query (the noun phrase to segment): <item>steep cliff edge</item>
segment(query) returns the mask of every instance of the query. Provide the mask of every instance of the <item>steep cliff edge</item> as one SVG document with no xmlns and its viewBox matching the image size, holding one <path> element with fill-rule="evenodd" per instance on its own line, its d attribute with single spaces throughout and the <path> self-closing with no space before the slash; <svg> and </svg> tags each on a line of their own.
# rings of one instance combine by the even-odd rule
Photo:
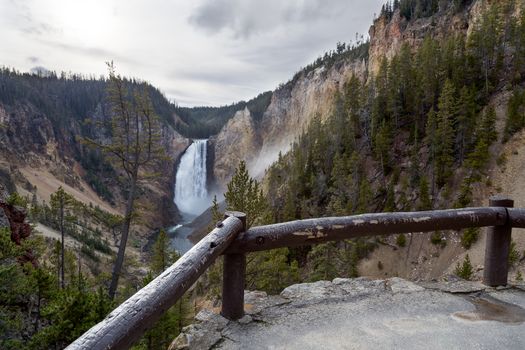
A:
<svg viewBox="0 0 525 350">
<path fill-rule="evenodd" d="M 232 164 L 237 165 L 239 161 L 244 160 L 250 163 L 255 159 L 260 148 L 260 139 L 257 133 L 255 123 L 249 110 L 246 108 L 235 113 L 234 117 L 230 119 L 217 136 L 212 138 L 212 142 L 215 152 L 215 158 L 213 170 L 214 176 L 218 184 L 223 185 L 230 179 L 232 172 Z"/>
<path fill-rule="evenodd" d="M 224 189 L 240 160 L 246 161 L 253 176 L 261 177 L 267 167 L 277 160 L 279 152 L 286 153 L 290 148 L 290 144 L 300 136 L 315 115 L 326 117 L 330 114 L 337 91 L 340 91 L 351 76 L 355 75 L 366 80 L 367 68 L 366 58 L 339 62 L 328 68 L 320 67 L 308 72 L 299 73 L 297 78 L 280 87 L 273 92 L 270 103 L 260 121 L 255 121 L 248 109 L 237 112 L 233 118 L 223 127 L 217 137 L 214 173 L 220 187 Z"/>
<path fill-rule="evenodd" d="M 482 5 L 480 0 L 473 5 L 462 11 L 457 12 L 448 7 L 439 11 L 439 12 L 432 16 L 420 18 L 410 21 L 401 16 L 400 10 L 396 10 L 390 18 L 383 16 L 375 20 L 369 31 L 370 43 L 368 71 L 373 76 L 377 75 L 381 61 L 384 57 L 390 59 L 399 52 L 403 44 L 407 44 L 413 49 L 419 47 L 427 36 L 437 39 L 445 39 L 454 35 L 466 33 L 473 25 L 478 20 Z"/>
</svg>

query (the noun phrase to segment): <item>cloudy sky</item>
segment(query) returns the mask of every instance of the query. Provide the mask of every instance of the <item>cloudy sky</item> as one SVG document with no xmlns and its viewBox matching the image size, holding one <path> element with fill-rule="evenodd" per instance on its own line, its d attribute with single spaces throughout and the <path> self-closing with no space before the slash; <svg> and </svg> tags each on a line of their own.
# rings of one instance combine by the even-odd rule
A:
<svg viewBox="0 0 525 350">
<path fill-rule="evenodd" d="M 279 83 L 287 81 L 296 71 L 329 49 L 333 49 L 338 41 L 355 41 L 356 33 L 366 34 L 373 18 L 385 0 L 0 0 L 0 64 L 26 71 L 39 66 L 52 70 L 97 75 L 106 74 L 105 61 L 114 60 L 119 73 L 145 80 L 158 87 L 169 98 L 184 106 L 205 105 L 222 105 L 253 97 L 261 92 L 274 89 Z"/>
</svg>

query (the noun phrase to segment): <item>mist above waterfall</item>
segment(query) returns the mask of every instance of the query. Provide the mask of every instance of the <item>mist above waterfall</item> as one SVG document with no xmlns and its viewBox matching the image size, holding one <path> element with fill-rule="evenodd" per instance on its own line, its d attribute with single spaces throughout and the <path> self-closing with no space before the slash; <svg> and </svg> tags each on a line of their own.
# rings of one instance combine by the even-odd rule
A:
<svg viewBox="0 0 525 350">
<path fill-rule="evenodd" d="M 174 201 L 180 211 L 184 214 L 188 214 L 192 216 L 197 216 L 205 210 L 211 205 L 211 200 L 206 187 L 207 177 L 206 161 L 207 151 L 207 140 L 194 140 L 182 156 L 177 169 L 174 196 Z"/>
</svg>

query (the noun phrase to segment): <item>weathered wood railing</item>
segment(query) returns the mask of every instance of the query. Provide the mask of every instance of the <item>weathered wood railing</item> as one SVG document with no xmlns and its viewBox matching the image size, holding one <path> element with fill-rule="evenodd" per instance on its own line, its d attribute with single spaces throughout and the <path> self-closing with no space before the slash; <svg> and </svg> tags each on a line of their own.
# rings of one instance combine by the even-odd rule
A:
<svg viewBox="0 0 525 350">
<path fill-rule="evenodd" d="M 494 196 L 490 201 L 490 207 L 486 207 L 416 212 L 368 214 L 352 216 L 302 220 L 251 228 L 246 231 L 246 217 L 243 213 L 229 212 L 226 217 L 217 227 L 167 270 L 109 314 L 103 321 L 93 327 L 66 349 L 119 349 L 128 348 L 144 334 L 191 286 L 214 261 L 219 255 L 224 254 L 222 306 L 222 316 L 232 320 L 238 319 L 244 315 L 244 290 L 246 263 L 246 253 L 277 248 L 315 244 L 364 236 L 384 235 L 414 232 L 426 232 L 440 230 L 456 230 L 473 227 L 490 227 L 487 237 L 485 254 L 484 283 L 490 286 L 506 285 L 508 270 L 508 260 L 512 228 L 525 228 L 525 209 L 514 209 L 512 199 Z"/>
</svg>

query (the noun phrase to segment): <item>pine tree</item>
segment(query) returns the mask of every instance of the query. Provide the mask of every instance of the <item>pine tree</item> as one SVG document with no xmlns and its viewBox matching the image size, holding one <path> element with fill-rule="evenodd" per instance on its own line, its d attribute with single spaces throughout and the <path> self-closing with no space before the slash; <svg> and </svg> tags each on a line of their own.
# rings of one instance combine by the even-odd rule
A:
<svg viewBox="0 0 525 350">
<path fill-rule="evenodd" d="M 478 228 L 469 228 L 465 230 L 464 231 L 461 238 L 461 242 L 462 246 L 466 249 L 470 249 L 471 246 L 477 241 L 479 234 L 480 229 Z"/>
<path fill-rule="evenodd" d="M 489 146 L 487 143 L 485 138 L 478 138 L 474 150 L 468 155 L 467 162 L 468 167 L 478 172 L 482 170 L 489 159 Z M 479 180 L 479 174 L 473 174 L 473 179 Z"/>
<path fill-rule="evenodd" d="M 66 211 L 73 203 L 73 197 L 65 192 L 61 185 L 56 192 L 51 195 L 50 202 L 51 208 L 58 220 L 58 225 L 60 229 L 61 237 L 61 248 L 60 271 L 60 280 L 61 288 L 64 289 L 65 287 L 64 269 L 65 260 L 64 256 L 65 252 L 65 228 L 64 230 Z"/>
<path fill-rule="evenodd" d="M 375 93 L 372 101 L 371 120 L 371 132 L 370 136 L 374 139 L 380 128 L 384 120 L 388 119 L 388 99 L 389 95 L 388 72 L 388 59 L 384 56 L 380 63 L 379 69 L 374 81 Z"/>
<path fill-rule="evenodd" d="M 384 212 L 395 212 L 396 210 L 395 195 L 395 186 L 394 179 L 392 179 L 392 180 L 389 184 L 387 190 L 385 204 L 384 208 Z"/>
<path fill-rule="evenodd" d="M 484 92 L 485 97 L 488 97 L 491 90 L 496 83 L 496 79 L 499 75 L 499 73 L 503 59 L 502 34 L 502 22 L 499 5 L 497 2 L 489 6 L 489 9 L 483 12 L 480 19 L 475 25 L 474 29 L 469 37 L 469 50 L 471 55 L 475 61 L 475 66 L 480 68 L 480 74 L 483 78 Z"/>
<path fill-rule="evenodd" d="M 217 223 L 223 219 L 223 215 L 220 211 L 219 204 L 217 200 L 217 196 L 215 194 L 212 200 L 211 211 L 212 217 L 212 221 L 208 228 L 208 232 L 214 229 L 216 223 Z"/>
<path fill-rule="evenodd" d="M 460 266 L 459 262 L 458 262 L 454 271 L 454 272 L 457 276 L 462 278 L 466 280 L 470 280 L 473 274 L 473 267 L 470 261 L 469 255 L 467 254 L 462 264 Z"/>
<path fill-rule="evenodd" d="M 400 247 L 405 247 L 406 245 L 406 238 L 405 234 L 399 234 L 396 239 L 396 244 Z"/>
<path fill-rule="evenodd" d="M 476 143 L 473 151 L 469 155 L 467 161 L 468 166 L 472 169 L 479 172 L 485 167 L 490 157 L 489 148 L 492 143 L 497 140 L 497 133 L 495 129 L 496 115 L 495 111 L 493 107 L 488 107 L 483 114 L 476 131 Z"/>
<path fill-rule="evenodd" d="M 337 153 L 334 157 L 332 170 L 330 182 L 330 188 L 331 198 L 329 207 L 331 207 L 331 210 L 334 215 L 343 215 L 347 202 L 347 197 L 348 185 L 347 176 L 348 172 L 347 167 L 347 163 L 345 159 L 341 154 Z"/>
<path fill-rule="evenodd" d="M 290 260 L 290 252 L 288 248 L 283 248 L 255 253 L 250 256 L 246 274 L 246 288 L 252 290 L 263 290 L 270 294 L 278 294 L 286 287 L 300 281 L 299 268 L 296 260 Z"/>
<path fill-rule="evenodd" d="M 432 107 L 436 107 L 437 98 L 439 93 L 440 79 L 440 59 L 439 48 L 436 42 L 428 35 L 424 40 L 422 46 L 418 52 L 417 61 L 419 63 L 417 68 L 418 76 L 418 80 L 421 86 L 423 108 L 420 110 L 427 111 Z"/>
<path fill-rule="evenodd" d="M 436 174 L 436 184 L 441 188 L 452 174 L 452 166 L 454 162 L 454 133 L 453 124 L 455 117 L 455 106 L 456 106 L 454 97 L 455 89 L 450 80 L 446 80 L 444 87 L 438 102 L 439 111 L 437 115 L 437 123 L 436 138 L 438 141 L 436 149 L 436 158 L 435 162 Z"/>
<path fill-rule="evenodd" d="M 463 86 L 460 92 L 457 107 L 457 126 L 456 147 L 460 162 L 463 162 L 465 156 L 472 145 L 472 141 L 475 128 L 476 104 L 473 90 Z"/>
<path fill-rule="evenodd" d="M 222 220 L 223 216 L 223 215 L 220 211 L 219 206 L 216 195 L 214 195 L 212 202 L 211 210 L 212 212 L 212 220 L 215 222 Z"/>
<path fill-rule="evenodd" d="M 390 160 L 390 155 L 392 152 L 392 138 L 391 129 L 388 123 L 384 119 L 376 135 L 374 142 L 375 147 L 374 148 L 376 157 L 380 162 L 382 170 L 385 175 L 389 172 L 391 167 Z"/>
<path fill-rule="evenodd" d="M 487 144 L 490 145 L 498 140 L 498 135 L 496 129 L 496 113 L 494 107 L 491 105 L 486 108 L 481 121 L 480 129 L 478 137 L 484 138 Z"/>
<path fill-rule="evenodd" d="M 425 142 L 429 149 L 429 158 L 431 165 L 431 171 L 432 177 L 431 181 L 432 187 L 432 194 L 434 194 L 434 186 L 436 182 L 436 168 L 438 153 L 438 141 L 439 143 L 437 128 L 438 130 L 438 126 L 437 115 L 432 107 L 429 112 L 427 117 Z"/>
<path fill-rule="evenodd" d="M 514 20 L 513 31 L 513 40 L 512 40 L 515 51 L 514 60 L 514 71 L 515 81 L 518 82 L 522 79 L 525 73 L 525 12 L 522 6 L 521 13 L 519 20 Z"/>
<path fill-rule="evenodd" d="M 455 206 L 459 208 L 466 207 L 470 205 L 472 200 L 472 189 L 471 187 L 472 179 L 468 177 L 466 177 L 463 181 L 461 185 L 456 205 Z"/>
<path fill-rule="evenodd" d="M 362 179 L 360 184 L 359 191 L 359 198 L 357 207 L 356 211 L 359 215 L 359 213 L 367 213 L 371 205 L 373 198 L 373 193 L 369 183 L 367 179 Z"/>
<path fill-rule="evenodd" d="M 244 161 L 241 161 L 234 174 L 227 186 L 227 191 L 224 195 L 228 210 L 233 210 L 242 212 L 247 215 L 247 228 L 251 227 L 260 218 L 262 218 L 267 208 L 267 204 L 261 189 L 260 188 L 258 181 L 250 177 Z"/>
<path fill-rule="evenodd" d="M 308 255 L 308 260 L 312 270 L 309 275 L 311 281 L 326 280 L 331 280 L 338 276 L 338 273 L 336 265 L 336 257 L 338 252 L 337 243 L 333 242 L 319 244 L 314 246 Z"/>
<path fill-rule="evenodd" d="M 355 144 L 355 138 L 359 138 L 362 132 L 360 123 L 361 103 L 361 83 L 358 78 L 353 74 L 349 81 L 345 85 L 344 106 L 348 117 L 349 125 L 350 126 L 349 130 L 353 131 L 354 137 L 352 140 Z"/>
<path fill-rule="evenodd" d="M 286 193 L 284 206 L 283 209 L 283 221 L 292 221 L 296 219 L 297 219 L 296 214 L 297 209 L 296 207 L 294 195 L 290 189 L 288 189 Z"/>
<path fill-rule="evenodd" d="M 420 210 L 431 210 L 432 208 L 432 202 L 430 198 L 428 183 L 428 182 L 425 176 L 421 176 L 420 178 L 419 187 L 419 199 L 417 209 Z"/>
<path fill-rule="evenodd" d="M 145 333 L 139 344 L 139 348 L 151 350 L 167 348 L 173 340 L 187 323 L 190 312 L 190 304 L 188 295 L 186 294 L 173 306 L 165 312 L 152 328 Z M 172 264 L 176 262 L 180 256 L 175 252 L 170 250 L 169 239 L 165 231 L 161 230 L 154 244 L 152 254 L 150 266 L 150 271 L 143 281 L 145 286 Z"/>
<path fill-rule="evenodd" d="M 109 292 L 110 299 L 114 299 L 124 260 L 125 252 L 135 205 L 135 199 L 138 193 L 137 187 L 140 176 L 146 167 L 165 158 L 165 152 L 162 146 L 160 136 L 160 121 L 153 109 L 150 97 L 144 86 L 142 92 L 137 89 L 129 91 L 128 82 L 116 73 L 113 63 L 108 64 L 109 75 L 108 96 L 112 111 L 111 130 L 112 138 L 108 144 L 85 137 L 84 142 L 91 146 L 101 150 L 113 161 L 116 166 L 120 166 L 126 177 L 127 183 L 127 196 L 124 219 L 122 223 L 121 236 L 117 257 L 113 269 Z"/>
<path fill-rule="evenodd" d="M 393 128 L 398 128 L 400 122 L 401 116 L 403 113 L 403 104 L 402 87 L 400 67 L 400 59 L 399 55 L 395 55 L 389 62 L 388 71 L 388 95 L 387 99 L 388 113 L 392 121 Z"/>
<path fill-rule="evenodd" d="M 151 267 L 152 273 L 158 274 L 165 270 L 172 263 L 171 254 L 169 250 L 170 245 L 170 241 L 168 236 L 165 231 L 166 230 L 161 229 L 157 238 L 154 244 L 153 249 Z"/>
</svg>

